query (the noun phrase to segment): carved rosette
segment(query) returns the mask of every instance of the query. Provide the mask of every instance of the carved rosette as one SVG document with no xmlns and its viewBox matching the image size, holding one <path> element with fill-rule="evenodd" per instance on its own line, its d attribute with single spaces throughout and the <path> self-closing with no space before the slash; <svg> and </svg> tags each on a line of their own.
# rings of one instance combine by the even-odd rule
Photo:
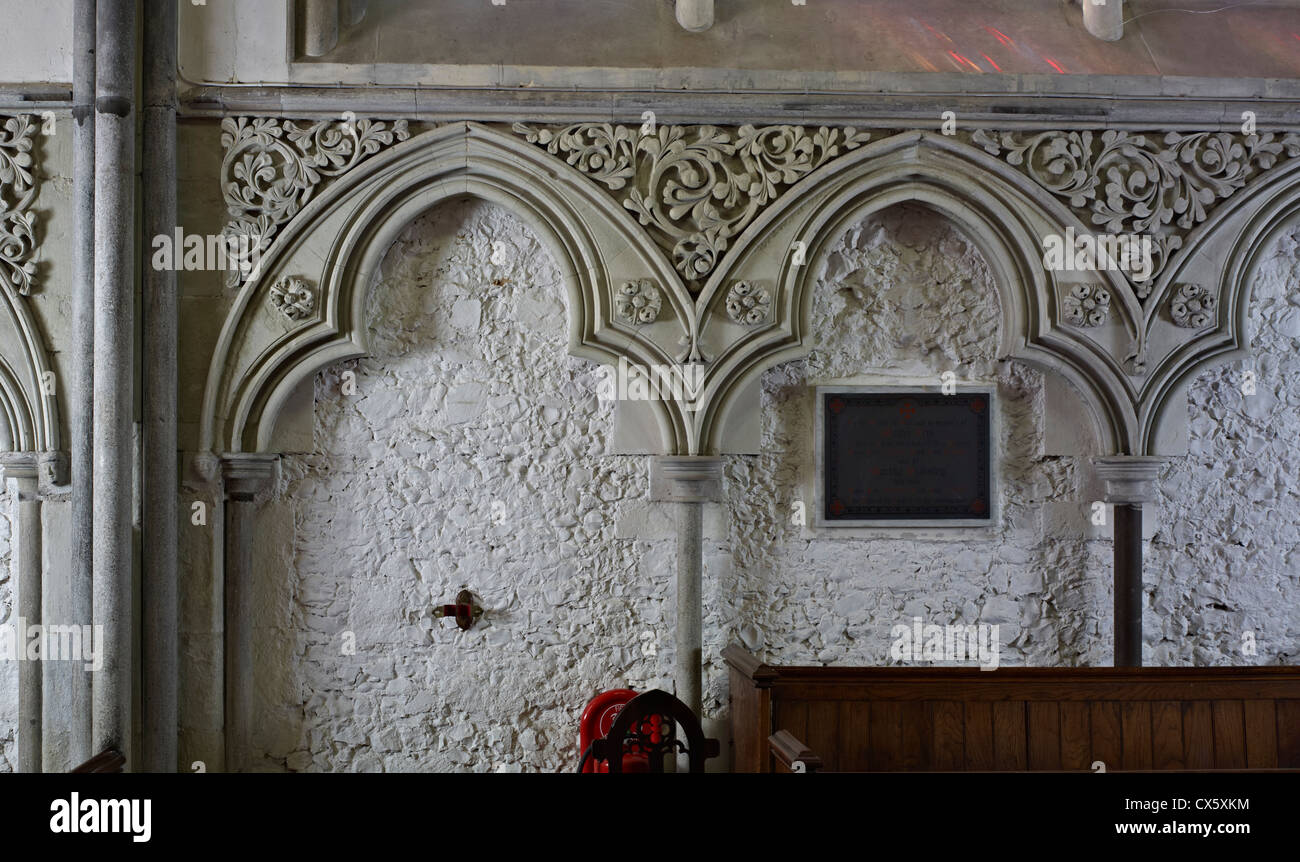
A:
<svg viewBox="0 0 1300 862">
<path fill-rule="evenodd" d="M 270 288 L 269 303 L 293 323 L 303 320 L 312 314 L 315 308 L 315 295 L 311 285 L 304 279 L 295 277 L 283 278 Z"/>
<path fill-rule="evenodd" d="M 656 133 L 643 135 L 633 127 L 612 124 L 583 123 L 557 128 L 537 128 L 515 123 L 514 130 L 607 188 L 649 231 L 694 293 L 699 291 L 708 275 L 716 269 L 730 242 L 791 185 L 844 152 L 865 144 L 870 135 L 850 128 L 820 128 L 813 130 L 787 125 L 732 128 L 658 125 Z"/>
<path fill-rule="evenodd" d="M 1174 323 L 1181 328 L 1201 328 L 1212 324 L 1216 303 L 1215 298 L 1208 288 L 1195 284 L 1186 283 L 1177 285 L 1170 302 L 1169 310 Z"/>
<path fill-rule="evenodd" d="M 1097 327 L 1104 323 L 1109 313 L 1111 297 L 1109 291 L 1099 285 L 1077 284 L 1072 287 L 1069 293 L 1063 299 L 1063 308 L 1066 322 L 1076 327 Z"/>
<path fill-rule="evenodd" d="M 1110 129 L 1097 136 L 1091 131 L 1003 133 L 980 131 L 972 133 L 972 142 L 1017 168 L 1067 204 L 1086 221 L 1113 234 L 1146 234 L 1152 238 L 1154 269 L 1149 279 L 1131 282 L 1139 299 L 1147 299 L 1158 276 L 1190 231 L 1205 220 L 1216 205 L 1282 159 L 1300 156 L 1300 135 L 1241 135 L 1221 132 L 1138 134 Z"/>
<path fill-rule="evenodd" d="M 28 114 L 5 118 L 0 136 L 0 283 L 19 295 L 28 296 L 35 283 L 36 265 L 30 258 L 35 248 L 35 214 L 29 209 L 36 193 L 36 186 L 30 168 L 34 162 L 31 155 L 36 119 Z"/>
<path fill-rule="evenodd" d="M 405 119 L 388 124 L 369 120 L 323 120 L 300 125 L 290 120 L 239 117 L 223 119 L 221 141 L 225 151 L 221 171 L 221 185 L 230 220 L 224 230 L 226 236 L 247 239 L 226 277 L 227 286 L 238 286 L 245 277 L 248 266 L 240 267 L 246 261 L 252 265 L 270 246 L 279 229 L 299 213 L 329 178 L 339 177 L 382 148 L 410 137 Z"/>
<path fill-rule="evenodd" d="M 758 326 L 768 321 L 772 301 L 768 291 L 748 281 L 736 281 L 731 285 L 726 298 L 726 307 L 729 318 L 739 324 L 749 326 Z"/>
<path fill-rule="evenodd" d="M 615 300 L 615 310 L 618 319 L 628 324 L 639 325 L 651 323 L 657 319 L 662 305 L 662 299 L 658 289 L 650 279 L 640 279 L 623 283 L 617 292 Z"/>
</svg>

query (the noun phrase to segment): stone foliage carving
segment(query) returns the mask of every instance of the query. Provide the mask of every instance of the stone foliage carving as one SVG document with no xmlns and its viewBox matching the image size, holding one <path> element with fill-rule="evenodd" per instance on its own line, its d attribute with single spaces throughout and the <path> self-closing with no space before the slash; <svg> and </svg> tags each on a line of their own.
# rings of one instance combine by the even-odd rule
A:
<svg viewBox="0 0 1300 862">
<path fill-rule="evenodd" d="M 230 220 L 223 232 L 228 236 L 247 239 L 236 265 L 245 258 L 256 259 L 268 249 L 278 230 L 308 203 L 327 179 L 340 176 L 382 148 L 410 137 L 405 119 L 389 123 L 367 120 L 322 120 L 300 125 L 290 120 L 239 117 L 223 119 L 221 140 L 225 153 L 221 170 L 221 185 Z M 238 286 L 245 274 L 233 265 L 227 272 L 227 286 Z"/>
<path fill-rule="evenodd" d="M 1220 132 L 1141 134 L 1110 130 L 1097 135 L 1090 131 L 998 133 L 979 130 L 972 134 L 972 142 L 1020 169 L 1102 231 L 1117 234 L 1148 234 L 1152 237 L 1154 271 L 1151 278 L 1133 284 L 1139 299 L 1146 299 L 1157 276 L 1192 228 L 1205 221 L 1213 207 L 1246 185 L 1258 173 L 1274 166 L 1280 159 L 1300 156 L 1300 135 L 1242 135 Z"/>
<path fill-rule="evenodd" d="M 1109 313 L 1111 297 L 1109 291 L 1097 285 L 1078 284 L 1073 286 L 1063 300 L 1063 308 L 1066 322 L 1077 327 L 1097 327 L 1104 323 Z"/>
<path fill-rule="evenodd" d="M 791 125 L 729 127 L 660 125 L 652 135 L 624 125 L 582 123 L 560 128 L 536 128 L 516 123 L 513 130 L 608 188 L 650 231 L 694 293 L 718 265 L 732 238 L 740 233 L 788 187 L 842 153 L 867 143 L 870 134 L 847 128 L 820 128 L 813 130 Z"/>
<path fill-rule="evenodd" d="M 28 114 L 5 118 L 0 136 L 0 278 L 5 286 L 20 295 L 28 295 L 34 285 L 36 265 L 29 259 L 35 247 L 35 214 L 29 209 L 36 193 L 36 187 L 30 168 L 33 162 L 31 153 L 36 120 Z"/>
<path fill-rule="evenodd" d="M 726 307 L 728 315 L 734 322 L 749 326 L 755 326 L 767 322 L 770 313 L 771 297 L 767 290 L 747 281 L 736 281 L 731 285 L 726 298 Z"/>
<path fill-rule="evenodd" d="M 652 323 L 658 318 L 662 303 L 661 293 L 648 278 L 626 282 L 619 288 L 615 302 L 616 315 L 623 322 L 636 325 Z"/>
<path fill-rule="evenodd" d="M 315 296 L 311 285 L 303 278 L 292 277 L 282 279 L 272 286 L 269 297 L 270 304 L 292 321 L 300 321 L 311 315 L 315 308 Z"/>
<path fill-rule="evenodd" d="M 1197 284 L 1178 284 L 1170 302 L 1170 313 L 1175 325 L 1184 328 L 1201 328 L 1211 324 L 1215 309 L 1215 298 L 1209 289 Z"/>
</svg>

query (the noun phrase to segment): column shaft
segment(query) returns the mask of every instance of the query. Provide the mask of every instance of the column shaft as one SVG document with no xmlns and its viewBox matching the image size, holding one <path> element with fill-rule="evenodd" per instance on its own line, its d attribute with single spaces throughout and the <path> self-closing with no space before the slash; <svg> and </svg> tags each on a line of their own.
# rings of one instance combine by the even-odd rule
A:
<svg viewBox="0 0 1300 862">
<path fill-rule="evenodd" d="M 145 535 L 142 550 L 142 766 L 146 772 L 174 772 L 177 766 L 178 722 L 178 590 L 177 554 L 178 530 L 177 427 L 177 304 L 175 271 L 145 267 L 143 283 L 143 482 L 142 521 Z M 143 163 L 145 261 L 154 236 L 171 235 L 178 223 L 176 188 L 176 3 L 171 0 L 147 0 L 144 28 L 145 49 Z"/>
<path fill-rule="evenodd" d="M 1114 626 L 1115 630 L 1114 667 L 1142 667 L 1143 579 L 1142 504 L 1115 504 L 1114 509 Z"/>
<path fill-rule="evenodd" d="M 28 642 L 25 629 L 42 624 L 41 506 L 37 485 L 36 456 L 25 453 L 6 457 L 2 473 L 9 495 L 11 522 L 14 526 L 10 552 L 10 577 L 16 591 L 12 624 L 20 639 L 15 645 L 18 651 L 18 695 L 17 768 L 19 772 L 42 772 L 42 689 L 43 655 L 37 660 L 28 660 L 26 653 Z"/>
<path fill-rule="evenodd" d="M 252 493 L 231 493 L 225 502 L 224 663 L 225 759 L 227 772 L 243 772 L 249 768 L 253 715 L 254 670 L 252 652 L 252 540 L 256 503 Z"/>
<path fill-rule="evenodd" d="M 95 625 L 104 627 L 104 665 L 93 677 L 92 748 L 96 754 L 112 747 L 126 755 L 128 770 L 138 769 L 132 744 L 133 435 L 133 344 L 134 298 L 133 281 L 135 200 L 134 196 L 136 28 L 136 10 L 134 0 L 99 0 L 97 7 L 95 158 L 95 259 L 93 489 L 93 608 Z"/>
<path fill-rule="evenodd" d="M 676 509 L 677 544 L 676 569 L 676 591 L 675 670 L 676 696 L 698 716 L 702 714 L 702 683 L 701 679 L 702 653 L 702 530 L 703 504 L 699 502 L 679 502 L 673 504 Z"/>
</svg>

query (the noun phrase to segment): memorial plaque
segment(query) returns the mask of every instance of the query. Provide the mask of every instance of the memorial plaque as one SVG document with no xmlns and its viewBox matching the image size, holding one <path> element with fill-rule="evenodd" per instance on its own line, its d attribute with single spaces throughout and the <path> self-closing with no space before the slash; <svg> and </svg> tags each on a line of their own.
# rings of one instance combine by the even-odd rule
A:
<svg viewBox="0 0 1300 862">
<path fill-rule="evenodd" d="M 948 395 L 924 392 L 823 392 L 822 513 L 825 521 L 991 521 L 991 396 L 985 392 Z"/>
</svg>

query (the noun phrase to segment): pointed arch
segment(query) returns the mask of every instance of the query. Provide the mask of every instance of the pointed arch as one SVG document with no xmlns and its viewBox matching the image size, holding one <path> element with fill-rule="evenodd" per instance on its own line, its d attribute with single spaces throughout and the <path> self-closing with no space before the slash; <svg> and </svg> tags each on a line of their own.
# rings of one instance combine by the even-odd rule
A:
<svg viewBox="0 0 1300 862">
<path fill-rule="evenodd" d="M 296 387 L 325 366 L 368 353 L 364 309 L 373 274 L 398 234 L 421 213 L 443 201 L 468 195 L 505 206 L 531 227 L 558 264 L 567 296 L 569 353 L 594 360 L 612 362 L 621 356 L 646 365 L 673 361 L 657 342 L 638 328 L 617 323 L 611 313 L 614 285 L 649 274 L 663 292 L 665 310 L 655 327 L 687 329 L 691 300 L 672 269 L 627 212 L 571 168 L 508 134 L 474 123 L 453 123 L 416 136 L 353 169 L 315 198 L 287 227 L 242 289 L 225 322 L 210 364 L 201 417 L 200 452 L 268 452 L 278 412 Z M 267 301 L 272 285 L 284 277 L 303 277 L 316 286 L 314 309 L 305 319 L 287 321 Z M 650 402 L 665 453 L 682 449 L 688 430 L 684 412 L 673 402 Z"/>
</svg>

